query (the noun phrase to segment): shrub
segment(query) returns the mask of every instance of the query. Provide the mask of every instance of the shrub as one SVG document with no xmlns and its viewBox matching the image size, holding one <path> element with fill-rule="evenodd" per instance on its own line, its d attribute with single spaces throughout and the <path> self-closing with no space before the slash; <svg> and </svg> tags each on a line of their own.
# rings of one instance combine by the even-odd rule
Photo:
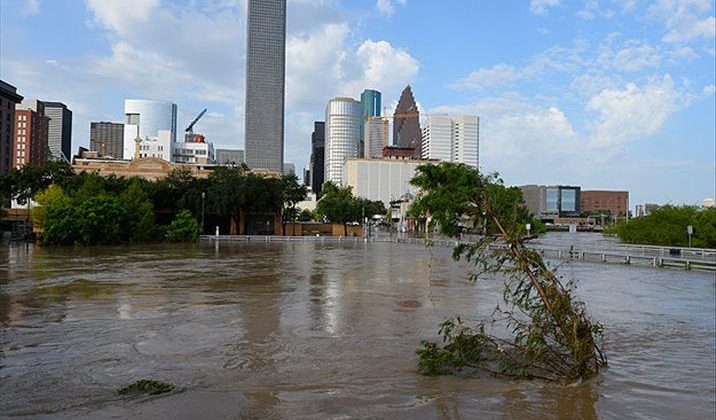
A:
<svg viewBox="0 0 716 420">
<path fill-rule="evenodd" d="M 201 228 L 199 224 L 189 210 L 183 209 L 177 215 L 167 229 L 167 237 L 170 242 L 193 242 L 197 240 L 199 236 Z"/>
</svg>

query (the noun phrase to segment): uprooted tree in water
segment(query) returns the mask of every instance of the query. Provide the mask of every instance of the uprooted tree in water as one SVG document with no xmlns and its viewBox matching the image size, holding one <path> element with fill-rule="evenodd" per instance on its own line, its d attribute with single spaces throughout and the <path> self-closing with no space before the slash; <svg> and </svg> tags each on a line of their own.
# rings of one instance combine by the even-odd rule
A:
<svg viewBox="0 0 716 420">
<path fill-rule="evenodd" d="M 438 226 L 443 234 L 456 238 L 465 228 L 482 234 L 477 242 L 460 244 L 453 250 L 453 259 L 463 258 L 475 264 L 477 271 L 469 277 L 474 281 L 482 274 L 501 273 L 505 276 L 504 309 L 497 308 L 490 319 L 468 327 L 460 317 L 448 319 L 441 324 L 439 333 L 444 343 L 423 341 L 418 349 L 420 372 L 429 375 L 447 374 L 469 369 L 499 376 L 566 381 L 590 378 L 606 365 L 606 358 L 600 349 L 602 326 L 589 320 L 584 303 L 577 300 L 573 294 L 574 286 L 571 282 L 564 285 L 538 253 L 525 247 L 524 224 L 528 215 L 518 190 L 505 187 L 496 175 L 484 176 L 462 164 L 421 165 L 411 183 L 422 191 L 410 210 L 414 216 L 429 216 L 431 225 Z M 502 332 L 499 326 L 506 327 Z"/>
</svg>

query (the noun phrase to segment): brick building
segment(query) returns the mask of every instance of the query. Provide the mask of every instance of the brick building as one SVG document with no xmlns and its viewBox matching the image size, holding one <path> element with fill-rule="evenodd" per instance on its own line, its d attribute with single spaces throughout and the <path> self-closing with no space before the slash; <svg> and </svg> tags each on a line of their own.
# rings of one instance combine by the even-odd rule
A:
<svg viewBox="0 0 716 420">
<path fill-rule="evenodd" d="M 15 127 L 15 111 L 16 105 L 22 101 L 23 97 L 17 93 L 17 89 L 13 86 L 1 80 L 0 81 L 0 175 L 5 175 L 13 165 L 14 160 L 12 151 L 13 147 Z"/>
<path fill-rule="evenodd" d="M 41 165 L 47 161 L 48 151 L 48 135 L 49 119 L 45 114 L 45 110 L 44 103 L 38 100 L 24 99 L 22 103 L 16 106 L 15 115 L 15 131 L 12 152 L 12 167 L 16 168 L 20 168 L 28 164 Z"/>
<path fill-rule="evenodd" d="M 581 190 L 581 211 L 585 213 L 608 211 L 615 216 L 626 215 L 629 208 L 629 195 L 628 191 L 583 190 Z"/>
</svg>

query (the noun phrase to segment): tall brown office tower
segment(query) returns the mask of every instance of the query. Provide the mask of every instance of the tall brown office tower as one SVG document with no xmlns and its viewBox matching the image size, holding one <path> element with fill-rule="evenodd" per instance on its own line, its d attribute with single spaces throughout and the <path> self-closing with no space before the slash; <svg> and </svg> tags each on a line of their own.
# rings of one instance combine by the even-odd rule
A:
<svg viewBox="0 0 716 420">
<path fill-rule="evenodd" d="M 15 111 L 16 105 L 22 101 L 23 97 L 18 94 L 15 87 L 1 80 L 0 81 L 0 176 L 7 174 L 8 170 L 13 167 L 13 162 L 15 162 L 13 151 L 13 147 L 15 128 Z"/>
<path fill-rule="evenodd" d="M 394 114 L 393 137 L 393 142 L 395 146 L 403 148 L 412 148 L 411 157 L 417 159 L 421 159 L 422 134 L 419 121 L 419 112 L 410 86 L 408 85 L 403 91 Z"/>
<path fill-rule="evenodd" d="M 40 166 L 44 164 L 51 153 L 48 142 L 49 136 L 49 125 L 50 119 L 45 113 L 46 110 L 44 102 L 37 100 L 25 98 L 21 103 L 16 106 L 15 113 L 15 130 L 13 148 L 13 159 L 12 166 L 15 168 L 21 168 L 29 164 Z"/>
</svg>

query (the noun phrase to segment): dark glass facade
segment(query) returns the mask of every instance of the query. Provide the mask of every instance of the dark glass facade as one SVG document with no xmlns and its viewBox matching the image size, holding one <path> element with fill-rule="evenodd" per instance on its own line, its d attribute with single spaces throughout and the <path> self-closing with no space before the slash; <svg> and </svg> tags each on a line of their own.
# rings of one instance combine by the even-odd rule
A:
<svg viewBox="0 0 716 420">
<path fill-rule="evenodd" d="M 97 151 L 99 156 L 104 157 L 111 157 L 119 159 L 123 158 L 124 124 L 120 123 L 104 122 L 92 122 L 90 125 L 90 150 Z"/>
<path fill-rule="evenodd" d="M 358 156 L 362 158 L 365 154 L 365 124 L 369 117 L 376 117 L 381 116 L 382 96 L 381 92 L 375 90 L 365 89 L 361 95 L 361 102 L 362 114 L 360 132 L 361 139 L 360 142 L 360 148 Z"/>
<path fill-rule="evenodd" d="M 317 121 L 314 124 L 314 130 L 311 139 L 311 145 L 312 149 L 310 161 L 311 190 L 316 194 L 320 194 L 325 177 L 324 172 L 325 142 L 325 122 Z"/>
</svg>

